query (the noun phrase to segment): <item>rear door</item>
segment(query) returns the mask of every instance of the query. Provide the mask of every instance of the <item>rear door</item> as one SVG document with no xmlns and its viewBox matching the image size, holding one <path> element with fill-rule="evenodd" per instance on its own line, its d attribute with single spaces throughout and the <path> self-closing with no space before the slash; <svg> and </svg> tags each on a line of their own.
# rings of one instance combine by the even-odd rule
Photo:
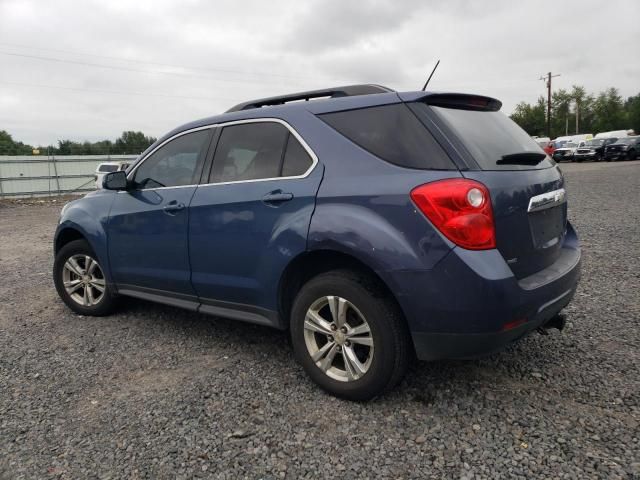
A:
<svg viewBox="0 0 640 480">
<path fill-rule="evenodd" d="M 322 168 L 314 154 L 299 135 L 283 122 L 274 120 L 251 120 L 223 126 L 216 147 L 208 182 L 198 187 L 190 206 L 189 243 L 193 285 L 203 305 L 201 310 L 229 314 L 219 309 L 243 310 L 247 312 L 245 319 L 260 323 L 273 323 L 277 306 L 277 290 L 280 277 L 286 265 L 306 248 L 308 227 L 315 205 L 316 194 L 322 177 Z"/>
<path fill-rule="evenodd" d="M 411 106 L 418 115 L 435 122 L 452 142 L 455 150 L 465 161 L 469 168 L 461 170 L 465 177 L 479 181 L 488 187 L 491 196 L 496 228 L 497 247 L 509 265 L 517 278 L 522 278 L 541 270 L 552 264 L 558 259 L 566 231 L 567 217 L 566 194 L 564 190 L 564 179 L 559 169 L 534 140 L 496 107 L 483 109 L 478 103 L 467 105 L 461 102 L 450 106 L 439 101 L 437 105 L 415 104 Z"/>
</svg>

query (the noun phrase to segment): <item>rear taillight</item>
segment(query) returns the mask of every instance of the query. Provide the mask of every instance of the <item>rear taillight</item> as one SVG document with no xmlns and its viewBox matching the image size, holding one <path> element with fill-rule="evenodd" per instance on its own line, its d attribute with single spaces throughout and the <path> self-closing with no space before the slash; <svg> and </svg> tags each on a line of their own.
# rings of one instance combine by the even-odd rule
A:
<svg viewBox="0 0 640 480">
<path fill-rule="evenodd" d="M 422 185 L 413 189 L 410 194 L 413 201 L 441 233 L 457 245 L 466 249 L 479 250 L 496 248 L 495 228 L 489 191 L 483 184 L 476 181 L 465 179 L 447 179 Z"/>
</svg>

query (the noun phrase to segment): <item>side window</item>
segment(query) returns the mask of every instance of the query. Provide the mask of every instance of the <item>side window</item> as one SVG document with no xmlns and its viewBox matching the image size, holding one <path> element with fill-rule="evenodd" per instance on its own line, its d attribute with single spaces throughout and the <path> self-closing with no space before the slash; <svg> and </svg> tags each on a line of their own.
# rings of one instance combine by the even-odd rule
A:
<svg viewBox="0 0 640 480">
<path fill-rule="evenodd" d="M 313 162 L 310 156 L 294 135 L 289 134 L 288 139 L 287 146 L 283 162 L 281 175 L 284 177 L 303 175 L 309 168 Z"/>
<path fill-rule="evenodd" d="M 223 128 L 214 157 L 213 166 L 209 182 L 216 183 L 279 177 L 284 148 L 290 131 L 281 124 L 272 122 L 262 122 L 228 126 Z"/>
<path fill-rule="evenodd" d="M 148 188 L 169 187 L 194 184 L 198 182 L 194 177 L 203 158 L 208 144 L 210 130 L 201 130 L 180 136 L 166 144 L 151 155 L 136 169 L 133 181 L 136 188 L 141 189 Z"/>
</svg>

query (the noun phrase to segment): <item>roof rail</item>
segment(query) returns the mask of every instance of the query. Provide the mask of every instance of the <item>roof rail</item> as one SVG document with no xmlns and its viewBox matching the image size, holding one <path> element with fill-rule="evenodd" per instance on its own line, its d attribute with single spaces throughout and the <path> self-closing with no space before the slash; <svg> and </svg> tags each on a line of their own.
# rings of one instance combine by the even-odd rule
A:
<svg viewBox="0 0 640 480">
<path fill-rule="evenodd" d="M 267 106 L 282 105 L 288 102 L 299 101 L 303 100 L 308 101 L 315 98 L 335 98 L 361 95 L 386 93 L 395 91 L 383 86 L 368 84 L 352 85 L 325 89 L 315 90 L 273 97 L 264 98 L 241 103 L 229 109 L 226 113 L 252 109 Z"/>
</svg>

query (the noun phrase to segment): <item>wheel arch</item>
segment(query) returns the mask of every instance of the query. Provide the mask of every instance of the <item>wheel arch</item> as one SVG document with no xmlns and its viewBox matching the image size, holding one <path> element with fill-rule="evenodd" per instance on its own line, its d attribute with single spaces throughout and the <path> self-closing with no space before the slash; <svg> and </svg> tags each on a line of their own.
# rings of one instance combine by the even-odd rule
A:
<svg viewBox="0 0 640 480">
<path fill-rule="evenodd" d="M 293 302 L 303 285 L 312 278 L 322 273 L 339 269 L 350 269 L 367 275 L 374 282 L 380 294 L 393 300 L 404 317 L 404 313 L 398 300 L 386 281 L 381 276 L 381 275 L 363 261 L 352 254 L 336 250 L 321 249 L 319 250 L 307 251 L 299 255 L 288 264 L 280 278 L 278 289 L 278 313 L 284 327 L 289 329 L 289 316 Z"/>
<path fill-rule="evenodd" d="M 77 240 L 85 240 L 89 243 L 86 236 L 78 229 L 74 227 L 69 226 L 65 226 L 58 231 L 55 238 L 54 243 L 54 254 L 58 253 L 62 247 L 71 242 Z"/>
</svg>

